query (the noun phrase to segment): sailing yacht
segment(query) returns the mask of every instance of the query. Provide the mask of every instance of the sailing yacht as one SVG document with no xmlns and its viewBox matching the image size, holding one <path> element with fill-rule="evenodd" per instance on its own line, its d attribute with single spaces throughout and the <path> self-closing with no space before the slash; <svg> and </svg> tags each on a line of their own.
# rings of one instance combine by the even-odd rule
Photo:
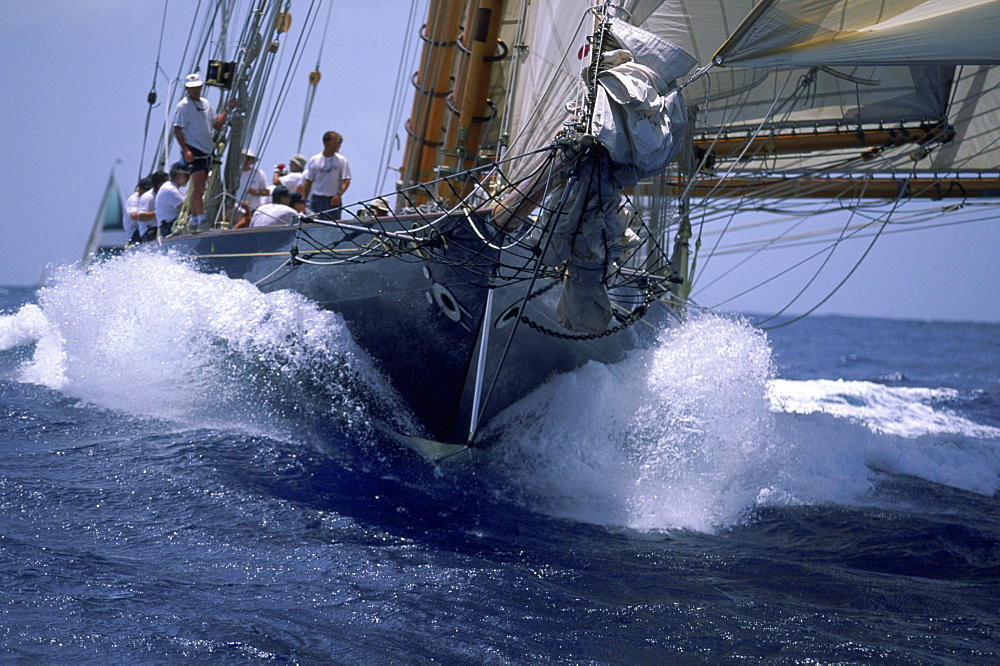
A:
<svg viewBox="0 0 1000 666">
<path fill-rule="evenodd" d="M 869 245 L 899 228 L 916 229 L 958 212 L 994 215 L 1000 188 L 999 1 L 989 0 L 707 0 L 695 3 L 678 0 L 429 0 L 417 73 L 404 153 L 389 213 L 363 200 L 347 207 L 341 222 L 302 216 L 294 225 L 229 230 L 242 152 L 253 140 L 262 92 L 280 78 L 275 63 L 290 22 L 287 2 L 260 1 L 247 13 L 238 44 L 205 64 L 221 100 L 237 99 L 240 111 L 217 135 L 217 160 L 205 199 L 212 230 L 191 234 L 183 216 L 159 245 L 195 259 L 199 267 L 251 282 L 263 290 L 293 289 L 343 317 L 357 343 L 368 351 L 412 410 L 420 426 L 398 434 L 434 459 L 477 447 L 484 424 L 553 375 L 592 361 L 612 363 L 637 346 L 647 345 L 671 321 L 698 307 L 698 287 L 708 265 L 719 256 L 740 255 L 741 290 L 763 289 L 790 269 L 766 258 L 782 246 L 811 245 L 817 274 L 848 241 Z M 788 301 L 808 311 L 824 299 L 806 296 L 812 277 Z M 849 216 L 847 225 L 817 226 L 830 210 Z M 740 213 L 754 212 L 753 224 L 740 223 Z"/>
</svg>

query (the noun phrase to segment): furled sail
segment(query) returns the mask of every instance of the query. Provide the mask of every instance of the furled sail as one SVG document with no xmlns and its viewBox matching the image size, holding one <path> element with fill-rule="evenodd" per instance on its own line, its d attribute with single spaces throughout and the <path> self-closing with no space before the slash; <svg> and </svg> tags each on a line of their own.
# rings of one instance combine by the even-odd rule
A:
<svg viewBox="0 0 1000 666">
<path fill-rule="evenodd" d="M 605 38 L 610 49 L 600 54 L 590 132 L 603 149 L 583 155 L 572 177 L 549 196 L 561 200 L 545 222 L 553 235 L 543 261 L 549 265 L 567 265 L 556 319 L 566 330 L 589 333 L 601 333 L 613 317 L 606 282 L 610 268 L 618 262 L 628 247 L 627 234 L 629 214 L 619 188 L 634 187 L 639 180 L 661 172 L 680 150 L 688 113 L 674 80 L 690 71 L 695 63 L 693 56 L 657 36 L 615 18 L 610 19 Z"/>
<path fill-rule="evenodd" d="M 597 75 L 596 98 L 591 131 L 599 142 L 607 149 L 612 161 L 635 169 L 636 180 L 658 174 L 674 159 L 680 150 L 687 112 L 675 79 L 688 73 L 696 63 L 693 56 L 665 40 L 616 18 L 609 21 L 610 41 L 620 48 L 603 53 L 601 57 L 603 66 Z M 625 183 L 630 188 L 635 183 Z"/>
</svg>

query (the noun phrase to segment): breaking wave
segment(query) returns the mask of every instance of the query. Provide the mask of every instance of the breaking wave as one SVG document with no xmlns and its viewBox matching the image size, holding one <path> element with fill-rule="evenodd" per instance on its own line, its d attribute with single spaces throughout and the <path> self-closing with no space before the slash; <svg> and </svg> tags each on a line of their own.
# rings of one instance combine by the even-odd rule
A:
<svg viewBox="0 0 1000 666">
<path fill-rule="evenodd" d="M 1000 489 L 1000 428 L 978 424 L 959 410 L 964 396 L 954 389 L 888 386 L 864 381 L 778 379 L 767 335 L 738 319 L 703 314 L 662 332 L 656 345 L 613 365 L 593 363 L 554 379 L 495 419 L 484 436 L 492 443 L 480 468 L 452 473 L 455 502 L 465 502 L 470 472 L 491 481 L 474 486 L 496 493 L 496 499 L 548 515 L 639 530 L 687 529 L 710 532 L 746 521 L 757 508 L 770 505 L 877 503 L 880 475 L 904 475 L 988 495 Z M 16 380 L 42 385 L 85 404 L 147 418 L 174 420 L 192 427 L 244 428 L 291 440 L 304 415 L 333 415 L 339 425 L 365 428 L 375 419 L 414 429 L 406 408 L 349 334 L 342 319 L 288 290 L 263 294 L 248 282 L 200 273 L 181 259 L 138 251 L 83 271 L 61 268 L 33 303 L 0 318 L 0 350 L 26 349 L 15 373 Z"/>
<path fill-rule="evenodd" d="M 492 433 L 500 442 L 491 461 L 495 471 L 506 479 L 506 491 L 535 509 L 575 520 L 647 530 L 678 529 L 710 531 L 744 522 L 756 508 L 772 504 L 865 503 L 877 501 L 875 491 L 880 474 L 903 474 L 983 494 L 994 494 L 1000 487 L 1000 429 L 975 423 L 946 406 L 958 396 L 952 389 L 900 388 L 871 383 L 822 380 L 797 381 L 777 379 L 766 335 L 737 319 L 704 314 L 661 334 L 657 345 L 615 366 L 591 365 L 555 379 L 531 397 L 506 411 Z"/>
<path fill-rule="evenodd" d="M 396 398 L 372 368 L 364 352 L 355 345 L 341 319 L 288 290 L 264 294 L 248 282 L 199 272 L 183 260 L 158 253 L 132 252 L 83 271 L 72 267 L 60 268 L 38 295 L 37 304 L 28 304 L 12 315 L 0 317 L 0 350 L 34 343 L 34 352 L 17 370 L 17 380 L 38 384 L 93 405 L 142 417 L 178 420 L 198 426 L 272 427 L 288 414 L 335 409 L 343 420 L 364 419 L 373 405 L 365 400 L 382 401 L 391 411 L 400 412 Z"/>
</svg>

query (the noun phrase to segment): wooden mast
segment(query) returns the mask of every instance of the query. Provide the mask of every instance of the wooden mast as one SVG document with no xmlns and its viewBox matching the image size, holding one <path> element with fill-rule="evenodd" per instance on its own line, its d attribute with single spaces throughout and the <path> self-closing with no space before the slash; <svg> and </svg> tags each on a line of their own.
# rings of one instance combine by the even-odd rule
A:
<svg viewBox="0 0 1000 666">
<path fill-rule="evenodd" d="M 462 36 L 462 51 L 465 56 L 464 62 L 459 65 L 456 83 L 442 156 L 441 175 L 448 175 L 474 167 L 478 155 L 483 123 L 490 119 L 486 115 L 492 64 L 496 58 L 499 32 L 503 16 L 504 0 L 472 0 L 469 4 Z M 467 195 L 472 189 L 474 182 L 464 180 L 439 184 L 437 195 L 442 199 L 454 201 Z"/>
<path fill-rule="evenodd" d="M 443 119 L 447 97 L 451 92 L 451 80 L 463 0 L 432 0 L 429 5 L 427 21 L 423 28 L 423 45 L 420 68 L 414 76 L 415 91 L 411 116 L 407 124 L 408 137 L 397 188 L 403 189 L 437 178 L 436 170 L 439 150 L 442 145 Z M 427 193 L 420 192 L 410 196 L 408 203 L 412 205 L 426 202 L 429 198 Z"/>
</svg>

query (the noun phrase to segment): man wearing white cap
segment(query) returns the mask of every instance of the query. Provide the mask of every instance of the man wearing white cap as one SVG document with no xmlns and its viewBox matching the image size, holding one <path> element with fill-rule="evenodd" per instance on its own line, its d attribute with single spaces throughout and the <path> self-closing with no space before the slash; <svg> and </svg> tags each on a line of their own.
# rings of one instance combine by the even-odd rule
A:
<svg viewBox="0 0 1000 666">
<path fill-rule="evenodd" d="M 204 213 L 204 193 L 213 145 L 213 133 L 222 127 L 228 110 L 216 115 L 211 103 L 206 99 L 201 98 L 203 83 L 198 73 L 187 75 L 185 83 L 186 96 L 178 102 L 174 115 L 173 124 L 174 135 L 178 142 L 183 160 L 187 165 L 190 173 L 191 203 L 191 215 L 190 226 L 199 231 L 206 230 L 208 226 Z M 235 100 L 230 99 L 229 108 L 235 106 Z"/>
<path fill-rule="evenodd" d="M 266 177 L 263 171 L 254 166 L 257 158 L 253 150 L 247 149 L 243 151 L 244 160 L 237 189 L 237 200 L 249 206 L 254 210 L 264 203 L 269 195 L 269 191 Z"/>
</svg>

